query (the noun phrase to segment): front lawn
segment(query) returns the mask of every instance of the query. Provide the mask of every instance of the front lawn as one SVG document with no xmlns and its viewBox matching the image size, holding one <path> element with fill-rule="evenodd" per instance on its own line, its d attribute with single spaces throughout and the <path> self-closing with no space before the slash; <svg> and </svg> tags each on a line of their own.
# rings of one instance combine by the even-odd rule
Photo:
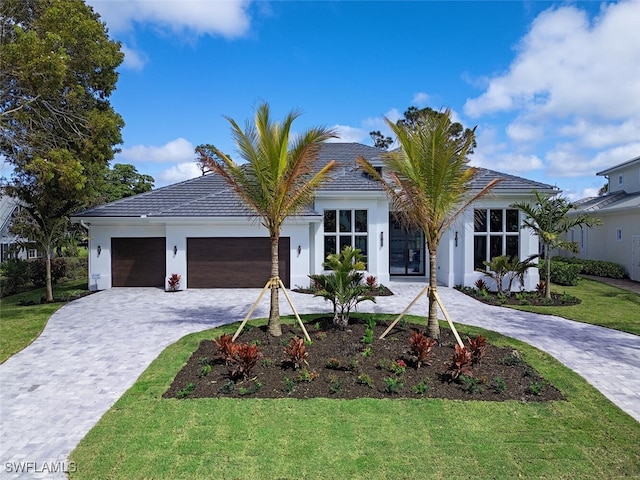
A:
<svg viewBox="0 0 640 480">
<path fill-rule="evenodd" d="M 38 337 L 44 328 L 50 316 L 65 303 L 48 303 L 40 304 L 40 299 L 45 293 L 45 287 L 1 298 L 0 333 L 0 363 L 5 362 L 7 358 L 26 347 Z M 55 297 L 63 297 L 87 291 L 87 278 L 52 286 Z M 35 304 L 26 306 L 20 305 L 21 302 Z"/>
<path fill-rule="evenodd" d="M 518 349 L 526 361 L 566 396 L 566 401 L 538 402 L 498 402 L 431 399 L 360 399 L 356 400 L 312 399 L 258 399 L 216 398 L 178 400 L 161 397 L 202 340 L 217 337 L 221 332 L 234 333 L 235 325 L 188 335 L 165 350 L 87 435 L 70 456 L 77 470 L 71 473 L 71 479 L 120 478 L 192 479 L 199 478 L 257 479 L 267 478 L 370 479 L 447 478 L 513 478 L 596 479 L 635 478 L 640 476 L 640 424 L 608 401 L 582 378 L 545 353 L 516 340 L 477 328 L 457 326 L 463 335 L 484 335 L 492 344 Z"/>
<path fill-rule="evenodd" d="M 640 336 L 640 295 L 635 293 L 600 282 L 581 278 L 577 286 L 564 286 L 552 285 L 552 290 L 558 294 L 566 294 L 582 299 L 581 303 L 577 305 L 556 307 L 550 306 L 523 306 L 513 307 L 526 311 L 554 315 L 581 322 L 598 325 L 634 334 Z"/>
</svg>

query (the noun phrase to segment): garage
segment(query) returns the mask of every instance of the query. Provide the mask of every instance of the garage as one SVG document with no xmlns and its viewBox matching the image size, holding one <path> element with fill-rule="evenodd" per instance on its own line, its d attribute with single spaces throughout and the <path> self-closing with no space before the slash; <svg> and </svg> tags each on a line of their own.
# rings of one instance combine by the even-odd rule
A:
<svg viewBox="0 0 640 480">
<path fill-rule="evenodd" d="M 164 237 L 146 237 L 142 238 L 111 238 L 111 271 L 113 287 L 157 287 L 164 288 L 166 265 L 166 242 Z"/>
<path fill-rule="evenodd" d="M 270 277 L 271 271 L 271 246 L 269 238 L 259 237 L 227 238 L 215 237 L 207 238 L 187 238 L 187 288 L 263 288 Z M 285 286 L 289 288 L 290 276 L 290 237 L 281 237 L 279 243 L 279 266 L 280 276 Z"/>
</svg>

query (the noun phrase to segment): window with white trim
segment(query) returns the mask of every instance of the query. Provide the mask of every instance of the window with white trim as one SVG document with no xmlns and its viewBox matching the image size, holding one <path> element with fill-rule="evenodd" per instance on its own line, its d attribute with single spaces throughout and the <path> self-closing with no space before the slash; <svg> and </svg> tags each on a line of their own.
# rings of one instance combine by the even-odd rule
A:
<svg viewBox="0 0 640 480">
<path fill-rule="evenodd" d="M 492 258 L 503 255 L 519 259 L 520 229 L 519 209 L 474 209 L 474 269 L 486 269 L 483 261 L 491 261 Z"/>
<path fill-rule="evenodd" d="M 618 176 L 618 185 L 623 185 L 623 175 L 621 174 L 619 175 Z"/>
<path fill-rule="evenodd" d="M 28 259 L 33 259 L 38 258 L 38 254 L 37 249 L 28 249 L 27 253 L 28 257 Z"/>
<path fill-rule="evenodd" d="M 367 210 L 354 209 L 324 210 L 324 259 L 327 255 L 339 252 L 347 245 L 360 250 L 363 255 L 367 256 L 368 232 L 368 214 Z"/>
<path fill-rule="evenodd" d="M 617 228 L 616 231 L 616 240 L 617 242 L 621 242 L 622 240 L 622 228 Z"/>
</svg>

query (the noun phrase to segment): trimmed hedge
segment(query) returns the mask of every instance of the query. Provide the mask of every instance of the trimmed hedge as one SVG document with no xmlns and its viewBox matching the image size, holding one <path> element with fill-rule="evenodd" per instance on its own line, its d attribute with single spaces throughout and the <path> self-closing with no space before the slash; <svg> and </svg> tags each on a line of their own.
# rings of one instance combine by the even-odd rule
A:
<svg viewBox="0 0 640 480">
<path fill-rule="evenodd" d="M 571 286 L 578 285 L 579 275 L 582 269 L 582 264 L 562 262 L 552 259 L 550 263 L 551 271 L 551 282 L 558 285 Z M 546 262 L 542 261 L 539 265 L 540 275 L 540 279 L 542 280 L 546 279 Z"/>
<path fill-rule="evenodd" d="M 551 260 L 571 264 L 579 264 L 583 266 L 579 273 L 590 275 L 619 279 L 627 278 L 627 274 L 625 270 L 621 265 L 611 262 L 606 261 L 581 259 L 574 257 L 565 257 L 555 256 Z"/>
</svg>

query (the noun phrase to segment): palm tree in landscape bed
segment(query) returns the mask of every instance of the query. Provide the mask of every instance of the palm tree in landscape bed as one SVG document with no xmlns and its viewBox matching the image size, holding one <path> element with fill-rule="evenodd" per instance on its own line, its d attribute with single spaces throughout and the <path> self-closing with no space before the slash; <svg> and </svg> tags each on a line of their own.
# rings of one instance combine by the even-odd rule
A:
<svg viewBox="0 0 640 480">
<path fill-rule="evenodd" d="M 564 240 L 560 236 L 573 228 L 586 226 L 590 227 L 601 224 L 600 220 L 585 213 L 580 213 L 570 217 L 567 215 L 569 211 L 574 209 L 574 205 L 565 198 L 558 195 L 551 197 L 542 194 L 535 190 L 536 201 L 534 205 L 522 202 L 513 204 L 512 207 L 519 209 L 527 215 L 523 223 L 523 228 L 528 228 L 538 236 L 543 245 L 543 254 L 546 266 L 545 298 L 551 298 L 550 280 L 551 276 L 550 251 L 554 249 L 563 249 L 577 254 L 579 250 L 578 243 Z"/>
<path fill-rule="evenodd" d="M 315 169 L 315 163 L 322 143 L 336 136 L 333 130 L 322 127 L 311 128 L 292 138 L 291 131 L 292 124 L 301 113 L 293 111 L 288 114 L 282 123 L 271 121 L 268 103 L 262 103 L 256 110 L 254 122 L 246 121 L 244 132 L 233 119 L 226 117 L 232 128 L 232 135 L 240 156 L 247 163 L 237 164 L 230 157 L 211 145 L 197 147 L 199 161 L 217 174 L 221 175 L 259 217 L 268 230 L 271 242 L 271 279 L 279 278 L 279 267 L 278 244 L 282 225 L 286 218 L 301 211 L 304 207 L 312 203 L 314 194 L 319 185 L 327 179 L 327 174 L 333 166 L 331 162 L 319 169 Z M 278 336 L 282 334 L 279 316 L 278 284 L 272 281 L 268 328 L 271 335 Z"/>
<path fill-rule="evenodd" d="M 462 213 L 475 201 L 489 192 L 500 179 L 494 179 L 478 192 L 471 192 L 472 182 L 477 173 L 477 168 L 469 167 L 467 157 L 475 144 L 474 130 L 467 130 L 462 133 L 459 124 L 451 122 L 451 110 L 440 112 L 429 110 L 418 121 L 411 124 L 404 122 L 394 123 L 385 118 L 386 123 L 396 136 L 399 149 L 383 154 L 387 179 L 382 178 L 363 157 L 358 161 L 368 173 L 381 182 L 392 200 L 394 210 L 406 224 L 417 226 L 423 230 L 429 254 L 430 271 L 429 286 L 429 312 L 427 333 L 431 338 L 439 339 L 440 333 L 437 316 L 436 279 L 436 253 L 443 234 Z"/>
</svg>

